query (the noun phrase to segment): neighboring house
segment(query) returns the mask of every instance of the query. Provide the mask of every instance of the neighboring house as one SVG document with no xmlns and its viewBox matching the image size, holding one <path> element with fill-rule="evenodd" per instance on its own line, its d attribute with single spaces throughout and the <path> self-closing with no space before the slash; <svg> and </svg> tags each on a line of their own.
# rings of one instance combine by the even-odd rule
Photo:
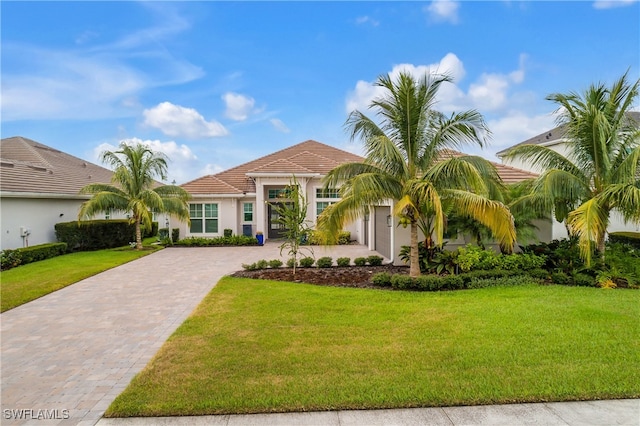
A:
<svg viewBox="0 0 640 426">
<path fill-rule="evenodd" d="M 88 183 L 110 182 L 112 171 L 29 139 L 17 136 L 0 140 L 0 189 L 1 249 L 11 249 L 56 241 L 54 224 L 76 220 L 81 203 L 91 197 L 79 195 L 79 190 Z"/>
<path fill-rule="evenodd" d="M 263 232 L 266 240 L 278 238 L 282 235 L 282 229 L 278 222 L 278 215 L 273 206 L 284 201 L 283 192 L 294 176 L 303 190 L 309 204 L 307 218 L 310 224 L 315 224 L 318 216 L 328 205 L 339 200 L 339 188 L 323 190 L 322 179 L 332 169 L 342 163 L 364 161 L 361 157 L 315 141 L 309 140 L 214 175 L 207 175 L 182 185 L 192 196 L 190 203 L 191 225 L 182 224 L 180 238 L 196 236 L 211 237 L 223 235 L 224 229 L 231 229 L 234 234 L 254 235 L 258 232 Z M 397 226 L 396 220 L 391 215 L 393 203 L 391 199 L 386 205 L 372 206 L 369 212 L 355 222 L 347 225 L 353 240 L 366 245 L 391 260 L 395 261 L 402 245 L 409 245 L 409 229 Z M 494 163 L 505 183 L 512 183 L 535 177 L 535 174 L 500 164 Z M 463 235 L 450 242 L 449 248 L 467 243 Z M 444 155 L 459 156 L 464 154 L 454 151 L 449 151 Z"/>
<path fill-rule="evenodd" d="M 539 174 L 543 171 L 540 168 L 533 165 L 520 159 L 510 159 L 505 156 L 513 147 L 526 144 L 535 144 L 547 147 L 565 156 L 569 155 L 568 141 L 565 137 L 566 126 L 561 125 L 496 153 L 504 165 L 513 167 Z M 552 222 L 540 223 L 539 237 L 541 241 L 566 238 L 568 233 L 564 223 L 560 223 L 553 218 Z M 611 217 L 608 232 L 625 231 L 629 231 L 640 232 L 640 224 L 625 224 L 620 214 L 613 211 Z M 630 115 L 635 121 L 640 122 L 640 112 L 631 112 Z"/>
</svg>

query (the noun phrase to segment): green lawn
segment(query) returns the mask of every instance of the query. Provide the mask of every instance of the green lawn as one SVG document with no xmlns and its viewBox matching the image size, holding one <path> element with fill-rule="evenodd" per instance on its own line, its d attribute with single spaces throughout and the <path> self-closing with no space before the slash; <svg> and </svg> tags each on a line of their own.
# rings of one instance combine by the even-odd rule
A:
<svg viewBox="0 0 640 426">
<path fill-rule="evenodd" d="M 226 277 L 217 285 L 106 412 L 107 416 L 156 416 L 433 406 L 640 397 L 640 291 L 535 285 L 450 292 L 426 293 L 338 288 Z"/>
<path fill-rule="evenodd" d="M 11 309 L 77 282 L 81 280 L 117 266 L 139 258 L 153 252 L 155 248 L 147 247 L 141 251 L 134 250 L 129 247 L 88 252 L 79 252 L 56 257 L 24 265 L 5 271 L 0 272 L 0 298 L 1 312 Z"/>
</svg>

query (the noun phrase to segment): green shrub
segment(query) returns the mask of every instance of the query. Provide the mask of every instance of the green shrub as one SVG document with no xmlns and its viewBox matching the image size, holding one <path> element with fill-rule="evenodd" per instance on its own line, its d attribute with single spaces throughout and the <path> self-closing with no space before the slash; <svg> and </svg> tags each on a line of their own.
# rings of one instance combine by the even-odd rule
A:
<svg viewBox="0 0 640 426">
<path fill-rule="evenodd" d="M 350 266 L 350 258 L 348 257 L 339 257 L 337 260 L 337 265 L 340 267 L 346 267 Z"/>
<path fill-rule="evenodd" d="M 223 236 L 226 237 L 231 237 L 233 233 L 232 229 L 228 229 L 228 228 L 223 230 Z"/>
<path fill-rule="evenodd" d="M 546 257 L 543 255 L 537 255 L 530 253 L 521 253 L 519 254 L 502 255 L 498 256 L 498 262 L 497 267 L 501 269 L 510 270 L 530 270 L 540 268 L 546 264 Z"/>
<path fill-rule="evenodd" d="M 372 266 L 378 266 L 382 265 L 383 259 L 383 257 L 375 255 L 372 255 L 367 257 L 367 262 Z"/>
<path fill-rule="evenodd" d="M 172 241 L 175 242 L 179 241 L 180 233 L 180 229 L 178 228 L 173 228 L 172 231 Z"/>
<path fill-rule="evenodd" d="M 549 278 L 549 272 L 541 268 L 535 268 L 537 269 L 532 269 L 528 271 L 527 270 L 527 275 L 531 276 L 532 278 L 541 279 L 543 280 Z"/>
<path fill-rule="evenodd" d="M 552 282 L 555 284 L 562 285 L 567 285 L 571 283 L 571 279 L 567 273 L 563 272 L 553 272 L 550 277 Z"/>
<path fill-rule="evenodd" d="M 242 264 L 243 269 L 247 270 L 248 271 L 253 271 L 259 269 L 256 263 L 251 263 L 253 264 Z"/>
<path fill-rule="evenodd" d="M 315 260 L 311 257 L 304 257 L 300 259 L 299 263 L 300 267 L 307 268 L 312 266 L 315 262 Z"/>
<path fill-rule="evenodd" d="M 412 280 L 411 286 L 406 289 L 413 289 L 423 291 L 433 291 L 440 290 L 442 286 L 442 282 L 437 275 L 422 275 Z"/>
<path fill-rule="evenodd" d="M 296 259 L 293 258 L 289 258 L 286 263 L 287 267 L 292 268 L 297 265 Z"/>
<path fill-rule="evenodd" d="M 143 238 L 147 238 L 157 236 L 159 231 L 159 226 L 158 222 L 154 221 L 155 222 L 151 222 L 151 224 L 150 228 L 148 228 L 143 225 L 141 229 Z"/>
<path fill-rule="evenodd" d="M 282 260 L 278 259 L 273 259 L 268 262 L 270 268 L 280 268 L 283 264 Z"/>
<path fill-rule="evenodd" d="M 228 237 L 216 237 L 212 238 L 202 237 L 189 237 L 173 243 L 178 246 L 193 246 L 197 247 L 220 246 L 254 246 L 258 244 L 257 240 L 253 236 L 235 235 Z"/>
<path fill-rule="evenodd" d="M 351 240 L 351 233 L 348 231 L 340 231 L 338 235 L 337 242 L 340 245 L 346 245 L 350 244 Z"/>
<path fill-rule="evenodd" d="M 332 266 L 333 261 L 331 257 L 321 257 L 317 259 L 316 264 L 319 268 L 328 268 Z"/>
<path fill-rule="evenodd" d="M 68 247 L 66 243 L 60 242 L 62 243 L 47 243 L 23 248 L 3 250 L 0 254 L 0 270 L 6 270 L 21 265 L 27 264 L 51 258 L 65 254 Z"/>
<path fill-rule="evenodd" d="M 577 286 L 592 287 L 596 287 L 597 285 L 595 277 L 589 275 L 584 273 L 577 273 L 572 277 L 573 281 L 573 284 Z"/>
<path fill-rule="evenodd" d="M 517 275 L 515 276 L 508 276 L 496 278 L 487 278 L 475 280 L 468 284 L 468 288 L 473 289 L 484 288 L 488 287 L 509 286 L 515 286 L 528 285 L 532 284 L 539 283 L 539 280 L 526 275 Z"/>
<path fill-rule="evenodd" d="M 391 276 L 391 284 L 392 288 L 402 290 L 407 289 L 411 289 L 414 285 L 411 277 L 407 275 L 401 274 L 395 274 Z"/>
<path fill-rule="evenodd" d="M 465 289 L 465 282 L 460 276 L 454 275 L 443 276 L 439 277 L 442 284 L 440 289 L 453 290 Z"/>
<path fill-rule="evenodd" d="M 513 271 L 507 271 L 499 269 L 493 269 L 489 270 L 478 270 L 464 273 L 459 275 L 464 281 L 468 285 L 471 281 L 481 279 L 492 279 L 506 277 L 515 275 Z"/>
<path fill-rule="evenodd" d="M 609 234 L 608 239 L 609 243 L 620 243 L 627 244 L 633 247 L 637 250 L 640 250 L 640 233 L 636 232 L 615 232 Z"/>
<path fill-rule="evenodd" d="M 386 272 L 381 272 L 373 275 L 371 279 L 372 283 L 377 286 L 384 287 L 390 287 L 391 285 L 391 278 L 392 278 L 391 274 L 390 274 Z"/>
<path fill-rule="evenodd" d="M 22 259 L 20 251 L 16 249 L 8 249 L 0 251 L 0 270 L 7 270 L 20 265 L 22 263 Z"/>
<path fill-rule="evenodd" d="M 498 267 L 500 263 L 499 255 L 491 250 L 486 250 L 474 245 L 469 244 L 465 247 L 458 249 L 458 255 L 456 261 L 460 268 L 464 272 L 475 270 L 490 270 Z"/>
<path fill-rule="evenodd" d="M 68 251 L 87 251 L 126 246 L 131 242 L 135 240 L 135 225 L 125 218 L 121 220 L 99 220 L 83 221 L 61 222 L 54 225 L 57 241 L 67 243 Z"/>
<path fill-rule="evenodd" d="M 363 257 L 358 257 L 354 259 L 354 265 L 357 266 L 365 266 L 367 262 L 367 258 Z"/>
<path fill-rule="evenodd" d="M 262 259 L 256 262 L 257 269 L 265 269 L 267 268 L 269 264 L 267 260 Z"/>
</svg>

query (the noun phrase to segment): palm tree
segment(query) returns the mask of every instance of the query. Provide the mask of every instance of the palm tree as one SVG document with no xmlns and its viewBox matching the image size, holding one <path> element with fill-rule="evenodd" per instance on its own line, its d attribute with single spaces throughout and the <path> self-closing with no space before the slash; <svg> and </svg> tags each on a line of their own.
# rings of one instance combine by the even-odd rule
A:
<svg viewBox="0 0 640 426">
<path fill-rule="evenodd" d="M 638 97 L 640 80 L 630 84 L 626 73 L 609 87 L 601 83 L 591 85 L 584 93 L 552 94 L 546 97 L 558 105 L 558 124 L 564 126 L 567 154 L 563 155 L 547 147 L 530 144 L 517 146 L 507 153 L 508 158 L 520 158 L 544 170 L 534 183 L 531 194 L 522 198 L 520 202 L 553 212 L 558 221 L 564 221 L 571 235 L 578 237 L 581 254 L 586 263 L 590 265 L 594 246 L 603 257 L 606 232 L 613 208 L 621 213 L 625 221 L 640 222 L 640 127 L 629 112 Z"/>
<path fill-rule="evenodd" d="M 423 230 L 429 248 L 434 239 L 436 245 L 442 245 L 446 204 L 452 204 L 460 214 L 474 217 L 490 228 L 502 244 L 511 249 L 515 238 L 511 214 L 503 204 L 485 197 L 491 192 L 491 182 L 499 179 L 494 167 L 487 161 L 477 156 L 447 156 L 448 149 L 470 144 L 484 145 L 488 130 L 481 115 L 475 110 L 452 114 L 448 117 L 434 109 L 437 94 L 441 84 L 451 81 L 451 77 L 427 75 L 415 80 L 409 73 L 400 73 L 395 82 L 387 75 L 378 78 L 376 85 L 385 89 L 385 94 L 372 102 L 371 107 L 376 109 L 381 121 L 380 126 L 357 110 L 350 114 L 346 124 L 351 139 L 362 138 L 366 153 L 364 162 L 343 164 L 330 171 L 324 181 L 326 187 L 340 187 L 341 200 L 325 210 L 319 219 L 318 226 L 326 235 L 334 235 L 346 223 L 354 220 L 371 206 L 389 200 L 395 200 L 393 213 L 405 225 L 410 226 L 410 276 L 420 275 L 418 257 L 418 226 Z"/>
<path fill-rule="evenodd" d="M 101 161 L 111 166 L 114 171 L 111 184 L 100 183 L 90 184 L 80 190 L 80 194 L 93 194 L 92 198 L 82 204 L 79 212 L 78 219 L 93 217 L 96 213 L 112 210 L 130 213 L 132 220 L 135 224 L 136 240 L 136 249 L 142 250 L 141 224 L 150 228 L 152 217 L 152 212 L 165 212 L 176 216 L 182 220 L 189 221 L 189 210 L 187 202 L 191 195 L 179 186 L 171 185 L 157 186 L 154 176 L 159 176 L 162 180 L 166 179 L 167 165 L 167 158 L 164 154 L 155 152 L 143 144 L 138 144 L 131 146 L 121 142 L 118 151 L 104 151 L 101 155 Z"/>
</svg>

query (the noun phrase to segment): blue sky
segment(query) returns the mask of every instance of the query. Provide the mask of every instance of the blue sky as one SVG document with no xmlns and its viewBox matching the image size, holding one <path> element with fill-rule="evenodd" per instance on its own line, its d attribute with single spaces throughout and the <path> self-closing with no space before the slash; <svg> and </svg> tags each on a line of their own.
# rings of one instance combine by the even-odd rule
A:
<svg viewBox="0 0 640 426">
<path fill-rule="evenodd" d="M 115 149 L 121 140 L 143 141 L 170 157 L 168 181 L 180 183 L 222 170 L 311 138 L 359 154 L 361 143 L 349 141 L 343 126 L 349 111 L 358 109 L 364 112 L 377 91 L 373 84 L 379 75 L 407 70 L 417 74 L 431 71 L 449 72 L 456 82 L 442 87 L 437 108 L 446 113 L 474 108 L 482 112 L 494 135 L 490 146 L 482 150 L 471 147 L 465 151 L 496 160 L 493 153 L 554 127 L 554 105 L 544 98 L 555 92 L 582 91 L 595 82 L 610 83 L 628 70 L 632 80 L 640 77 L 640 4 L 636 0 L 552 2 L 548 1 L 328 2 L 1 2 L 2 137 L 22 135 L 97 164 L 100 151 Z"/>
</svg>

